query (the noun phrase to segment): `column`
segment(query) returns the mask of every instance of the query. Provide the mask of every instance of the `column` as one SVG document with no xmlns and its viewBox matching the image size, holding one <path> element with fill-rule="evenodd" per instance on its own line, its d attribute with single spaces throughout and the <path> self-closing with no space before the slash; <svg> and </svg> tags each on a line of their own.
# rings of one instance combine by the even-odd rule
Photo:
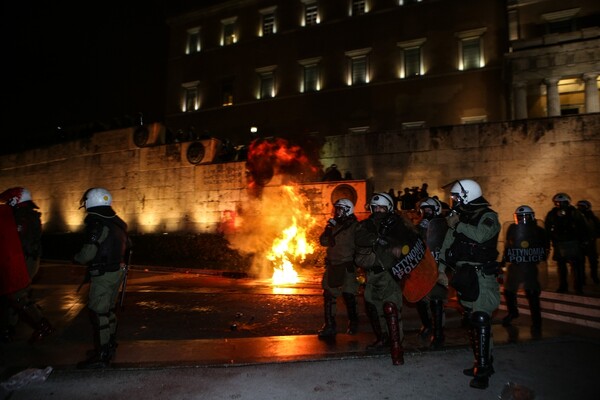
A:
<svg viewBox="0 0 600 400">
<path fill-rule="evenodd" d="M 547 90 L 547 116 L 561 116 L 560 103 L 560 99 L 558 91 L 558 84 L 559 78 L 548 78 L 544 79 Z"/>
<path fill-rule="evenodd" d="M 585 83 L 585 113 L 591 113 L 600 112 L 600 102 L 599 93 L 597 85 L 597 78 L 600 73 L 583 73 L 583 79 Z"/>
<path fill-rule="evenodd" d="M 527 119 L 528 115 L 527 104 L 527 82 L 523 81 L 513 83 L 514 114 L 514 119 L 520 120 L 521 119 Z"/>
</svg>

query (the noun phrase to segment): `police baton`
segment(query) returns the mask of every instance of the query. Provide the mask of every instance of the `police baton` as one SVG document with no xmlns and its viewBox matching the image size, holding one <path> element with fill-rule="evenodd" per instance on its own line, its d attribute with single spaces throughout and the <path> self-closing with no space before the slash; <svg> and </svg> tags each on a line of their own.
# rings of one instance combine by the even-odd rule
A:
<svg viewBox="0 0 600 400">
<path fill-rule="evenodd" d="M 127 252 L 128 254 L 127 258 L 127 262 L 124 268 L 124 274 L 122 282 L 120 295 L 119 298 L 119 306 L 122 311 L 124 308 L 124 301 L 126 290 L 127 285 L 128 273 L 130 267 L 131 261 L 132 249 L 128 248 Z"/>
</svg>

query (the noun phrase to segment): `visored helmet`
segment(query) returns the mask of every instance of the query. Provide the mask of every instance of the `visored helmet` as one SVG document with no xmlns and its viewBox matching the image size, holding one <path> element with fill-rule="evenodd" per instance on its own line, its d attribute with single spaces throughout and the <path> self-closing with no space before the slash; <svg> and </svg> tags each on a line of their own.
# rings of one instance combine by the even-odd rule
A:
<svg viewBox="0 0 600 400">
<path fill-rule="evenodd" d="M 522 205 L 517 207 L 514 213 L 514 220 L 516 224 L 528 224 L 535 223 L 535 214 L 532 208 L 526 205 Z"/>
<path fill-rule="evenodd" d="M 394 208 L 394 204 L 392 198 L 386 193 L 375 193 L 372 197 L 369 203 L 369 209 L 371 213 L 375 213 L 374 208 L 376 206 L 381 206 L 385 207 L 387 212 L 392 212 Z"/>
<path fill-rule="evenodd" d="M 31 193 L 28 189 L 21 187 L 14 187 L 6 190 L 0 194 L 0 201 L 1 201 L 13 207 L 20 203 L 27 201 L 32 201 Z"/>
<path fill-rule="evenodd" d="M 452 206 L 454 207 L 458 205 L 465 205 L 470 203 L 474 200 L 482 196 L 482 192 L 481 188 L 479 184 L 473 180 L 467 179 L 456 181 L 452 187 L 450 191 L 453 204 Z"/>
<path fill-rule="evenodd" d="M 577 203 L 578 210 L 579 209 L 584 211 L 588 211 L 591 210 L 592 207 L 591 202 L 590 202 L 586 200 L 579 200 Z"/>
<path fill-rule="evenodd" d="M 84 208 L 87 210 L 93 207 L 102 206 L 110 206 L 112 203 L 112 196 L 109 191 L 103 188 L 90 188 L 85 192 L 80 201 L 80 208 L 86 207 Z"/>
<path fill-rule="evenodd" d="M 569 195 L 565 193 L 561 192 L 554 195 L 553 199 L 552 199 L 555 206 L 561 208 L 565 208 L 569 206 L 571 202 L 571 199 Z"/>
<path fill-rule="evenodd" d="M 335 211 L 335 216 L 339 218 L 347 217 L 353 214 L 354 212 L 354 205 L 352 201 L 346 198 L 342 198 L 338 200 L 337 200 L 334 205 Z"/>
<path fill-rule="evenodd" d="M 420 212 L 424 218 L 432 218 L 433 216 L 437 216 L 441 215 L 442 210 L 442 206 L 439 200 L 435 199 L 431 197 L 428 197 L 419 204 Z"/>
</svg>

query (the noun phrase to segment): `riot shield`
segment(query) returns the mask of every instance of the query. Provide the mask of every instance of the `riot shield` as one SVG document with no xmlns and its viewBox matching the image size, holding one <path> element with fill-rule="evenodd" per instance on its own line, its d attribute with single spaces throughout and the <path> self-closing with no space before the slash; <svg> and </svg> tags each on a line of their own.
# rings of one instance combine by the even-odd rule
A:
<svg viewBox="0 0 600 400">
<path fill-rule="evenodd" d="M 542 288 L 545 289 L 548 283 L 547 248 L 547 243 L 545 239 L 545 231 L 539 224 L 538 220 L 536 224 L 510 224 L 506 229 L 506 240 L 503 255 L 503 259 L 506 263 L 515 264 L 536 264 L 538 268 L 538 279 Z"/>
<path fill-rule="evenodd" d="M 414 303 L 420 300 L 431 291 L 437 281 L 438 273 L 437 264 L 432 254 L 424 240 L 418 236 L 407 243 L 393 250 L 398 262 L 392 268 L 392 274 L 399 280 L 403 290 L 403 296 L 409 302 Z"/>
<path fill-rule="evenodd" d="M 433 218 L 429 223 L 427 230 L 427 236 L 426 241 L 428 247 L 432 253 L 436 262 L 438 262 L 439 258 L 439 253 L 443 243 L 448 227 L 447 223 L 445 218 Z"/>
</svg>

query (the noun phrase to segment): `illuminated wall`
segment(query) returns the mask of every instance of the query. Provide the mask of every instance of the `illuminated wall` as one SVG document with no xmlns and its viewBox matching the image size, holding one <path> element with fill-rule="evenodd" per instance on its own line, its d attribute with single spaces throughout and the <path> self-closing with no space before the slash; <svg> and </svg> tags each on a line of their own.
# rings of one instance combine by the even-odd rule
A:
<svg viewBox="0 0 600 400">
<path fill-rule="evenodd" d="M 485 196 L 499 213 L 502 221 L 510 221 L 515 208 L 522 204 L 531 205 L 542 220 L 552 205 L 551 197 L 558 192 L 565 191 L 576 201 L 584 198 L 600 209 L 600 114 L 584 115 L 509 122 L 452 126 L 391 132 L 372 132 L 327 137 L 321 153 L 321 163 L 326 166 L 336 163 L 342 172 L 351 171 L 354 181 L 306 183 L 300 189 L 311 194 L 315 212 L 330 213 L 335 190 L 341 185 L 347 185 L 357 192 L 357 212 L 362 212 L 368 193 L 429 184 L 429 193 L 447 200 L 447 195 L 440 187 L 455 179 L 472 177 L 481 183 Z M 23 186 L 29 188 L 43 215 L 44 229 L 49 232 L 73 231 L 81 228 L 84 212 L 78 209 L 80 196 L 88 187 L 103 186 L 113 193 L 115 210 L 129 223 L 133 232 L 215 232 L 226 218 L 243 212 L 248 199 L 245 162 L 206 164 L 192 164 L 185 158 L 186 143 L 140 147 L 133 143 L 133 128 L 98 133 L 86 139 L 0 157 L 0 188 Z M 269 185 L 280 184 L 275 178 Z"/>
</svg>

